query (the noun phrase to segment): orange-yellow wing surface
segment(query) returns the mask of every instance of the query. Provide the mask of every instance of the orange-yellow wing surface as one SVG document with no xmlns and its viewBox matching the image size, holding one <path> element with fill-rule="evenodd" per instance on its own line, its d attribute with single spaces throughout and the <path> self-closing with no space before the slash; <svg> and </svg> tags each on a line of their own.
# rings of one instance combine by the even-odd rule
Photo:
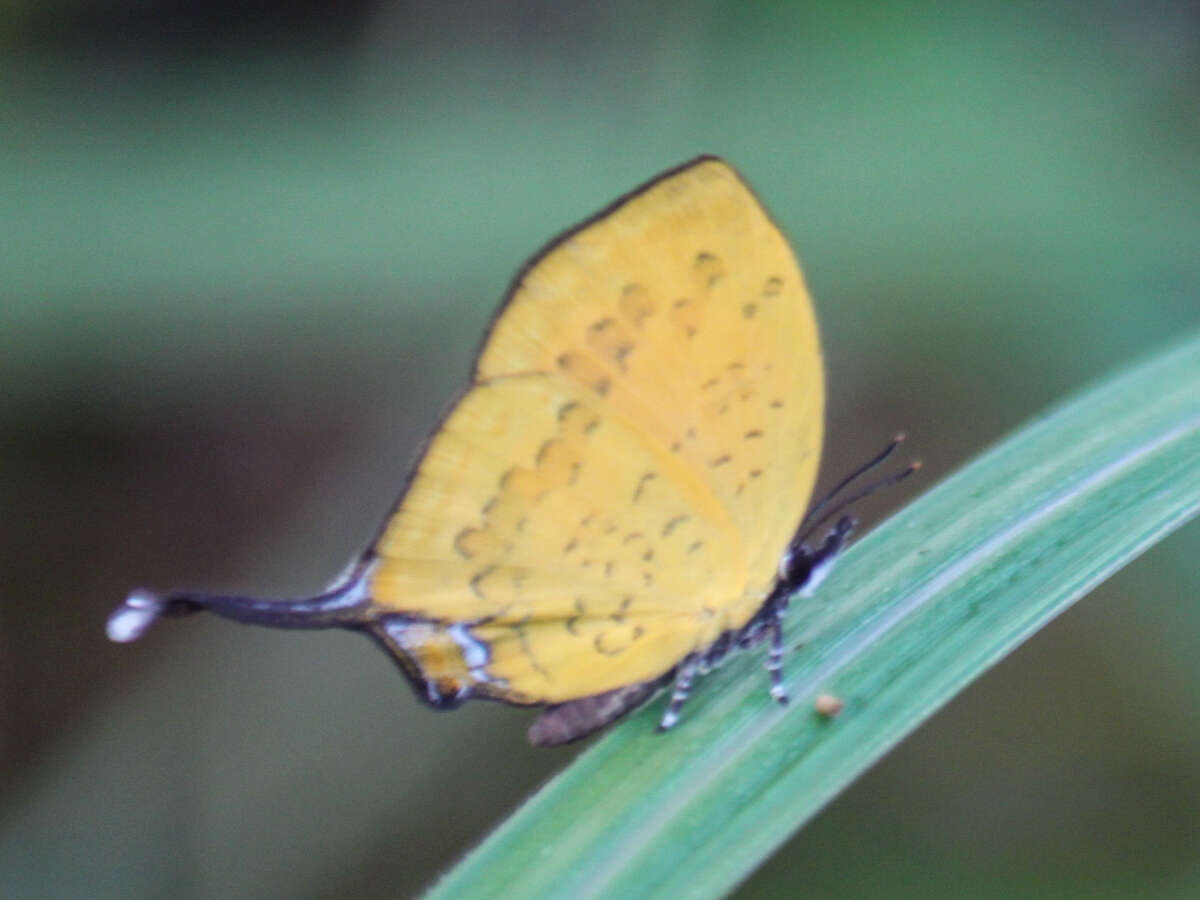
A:
<svg viewBox="0 0 1200 900">
<path fill-rule="evenodd" d="M 406 491 L 376 543 L 364 585 L 374 615 L 391 618 L 384 640 L 436 699 L 488 696 L 518 703 L 560 703 L 658 679 L 686 657 L 748 622 L 772 589 L 778 561 L 811 495 L 822 437 L 824 391 L 820 348 L 809 296 L 791 249 L 749 188 L 728 164 L 707 156 L 661 176 L 548 246 L 518 277 L 481 352 L 471 385 L 433 435 Z"/>
</svg>

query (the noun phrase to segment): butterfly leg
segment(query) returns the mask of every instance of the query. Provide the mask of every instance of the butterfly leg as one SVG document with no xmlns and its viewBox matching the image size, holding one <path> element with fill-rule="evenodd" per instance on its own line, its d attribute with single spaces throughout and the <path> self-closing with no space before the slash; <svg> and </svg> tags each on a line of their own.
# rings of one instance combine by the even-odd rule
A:
<svg viewBox="0 0 1200 900">
<path fill-rule="evenodd" d="M 660 732 L 668 730 L 677 723 L 680 711 L 689 696 L 693 679 L 697 666 L 697 658 L 693 655 L 689 655 L 679 666 L 671 699 L 657 728 Z"/>
<path fill-rule="evenodd" d="M 783 631 L 781 612 L 777 610 L 769 621 L 768 628 L 770 636 L 770 646 L 766 665 L 770 679 L 770 696 L 782 705 L 786 705 L 788 701 L 788 696 L 782 680 L 782 662 L 784 654 Z"/>
<path fill-rule="evenodd" d="M 842 516 L 816 549 L 811 549 L 802 542 L 793 542 L 781 563 L 779 582 L 758 616 L 739 638 L 739 646 L 748 647 L 769 638 L 769 648 L 766 666 L 770 680 L 770 696 L 784 706 L 789 700 L 783 684 L 782 663 L 784 652 L 783 627 L 782 617 L 794 595 L 808 598 L 825 578 L 856 525 L 855 520 L 849 516 Z"/>
</svg>

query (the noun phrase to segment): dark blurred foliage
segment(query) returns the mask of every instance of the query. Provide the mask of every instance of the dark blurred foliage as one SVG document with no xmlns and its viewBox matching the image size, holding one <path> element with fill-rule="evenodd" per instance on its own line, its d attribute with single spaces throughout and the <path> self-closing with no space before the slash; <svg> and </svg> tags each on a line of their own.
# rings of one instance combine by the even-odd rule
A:
<svg viewBox="0 0 1200 900">
<path fill-rule="evenodd" d="M 795 242 L 817 299 L 831 380 L 826 482 L 903 426 L 927 465 L 921 481 L 866 505 L 870 522 L 1072 390 L 1200 326 L 1200 19 L 1187 3 L 850 4 L 258 3 L 9 3 L 0 8 L 4 39 L 0 286 L 0 497 L 3 501 L 0 626 L 0 879 L 7 895 L 60 897 L 405 896 L 429 881 L 571 755 L 525 747 L 526 712 L 480 703 L 448 716 L 419 707 L 387 660 L 355 636 L 261 632 L 198 620 L 165 626 L 131 648 L 105 642 L 104 615 L 136 583 L 289 595 L 318 589 L 370 536 L 393 500 L 418 442 L 461 382 L 491 310 L 520 261 L 553 234 L 659 170 L 706 151 L 739 165 Z M 1194 896 L 1200 893 L 1197 534 L 1194 526 L 1164 542 L 1030 642 L 899 748 L 790 843 L 742 891 L 748 896 Z"/>
<path fill-rule="evenodd" d="M 381 4 L 364 0 L 334 4 L 319 2 L 279 2 L 275 0 L 251 0 L 216 2 L 130 2 L 126 0 L 99 2 L 20 3 L 9 0 L 5 13 L 23 45 L 41 51 L 53 48 L 79 51 L 89 47 L 99 52 L 146 54 L 165 47 L 176 47 L 192 55 L 219 47 L 244 46 L 253 53 L 278 50 L 268 42 L 280 41 L 322 45 L 341 51 L 361 37 Z"/>
</svg>

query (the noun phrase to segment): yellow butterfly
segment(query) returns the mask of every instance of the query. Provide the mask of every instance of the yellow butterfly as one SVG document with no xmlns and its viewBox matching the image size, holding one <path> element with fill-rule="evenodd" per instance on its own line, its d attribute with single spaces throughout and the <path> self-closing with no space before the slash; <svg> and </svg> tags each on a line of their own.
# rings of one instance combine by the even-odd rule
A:
<svg viewBox="0 0 1200 900">
<path fill-rule="evenodd" d="M 674 684 L 660 728 L 674 726 L 694 678 L 734 649 L 768 641 L 772 696 L 783 702 L 781 614 L 792 597 L 814 589 L 854 526 L 843 516 L 818 546 L 807 546 L 808 531 L 844 507 L 795 525 L 813 490 L 823 434 L 824 373 L 813 310 L 797 261 L 784 237 L 738 174 L 720 158 L 700 157 L 654 179 L 553 241 L 520 272 L 494 320 L 468 387 L 430 438 L 382 532 L 345 577 L 321 596 L 292 602 L 135 590 L 110 618 L 107 633 L 118 642 L 137 639 L 158 616 L 207 610 L 238 621 L 289 627 L 342 627 L 367 633 L 396 658 L 424 702 L 448 709 L 473 696 L 546 708 L 529 732 L 534 744 L 559 744 L 585 736 Z M 895 443 L 838 489 L 889 454 Z"/>
</svg>

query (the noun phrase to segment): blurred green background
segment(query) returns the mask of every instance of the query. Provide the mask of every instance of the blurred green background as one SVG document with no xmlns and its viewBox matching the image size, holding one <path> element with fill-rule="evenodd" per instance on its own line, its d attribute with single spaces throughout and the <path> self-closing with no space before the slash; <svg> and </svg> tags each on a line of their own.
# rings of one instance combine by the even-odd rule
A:
<svg viewBox="0 0 1200 900">
<path fill-rule="evenodd" d="M 1200 12 L 1194 3 L 509 3 L 189 4 L 124 0 L 22 3 L 0 5 L 3 140 L 0 144 L 0 489 L 4 548 L 0 637 L 0 882 L 7 897 L 402 897 L 418 891 L 572 755 L 525 745 L 529 712 L 479 702 L 447 715 L 419 706 L 388 660 L 359 636 L 246 629 L 200 618 L 156 628 L 140 645 L 115 647 L 102 637 L 106 612 L 137 584 L 287 595 L 318 590 L 369 538 L 395 497 L 418 442 L 465 378 L 476 342 L 516 267 L 549 237 L 650 176 L 700 152 L 721 153 L 742 170 L 795 243 L 817 301 L 830 377 L 826 483 L 904 427 L 927 466 L 921 479 L 865 506 L 872 522 L 1068 392 L 1200 326 Z M 1199 532 L 1194 525 L 1161 544 L 996 668 L 843 795 L 742 888 L 742 897 L 1200 897 Z"/>
</svg>

